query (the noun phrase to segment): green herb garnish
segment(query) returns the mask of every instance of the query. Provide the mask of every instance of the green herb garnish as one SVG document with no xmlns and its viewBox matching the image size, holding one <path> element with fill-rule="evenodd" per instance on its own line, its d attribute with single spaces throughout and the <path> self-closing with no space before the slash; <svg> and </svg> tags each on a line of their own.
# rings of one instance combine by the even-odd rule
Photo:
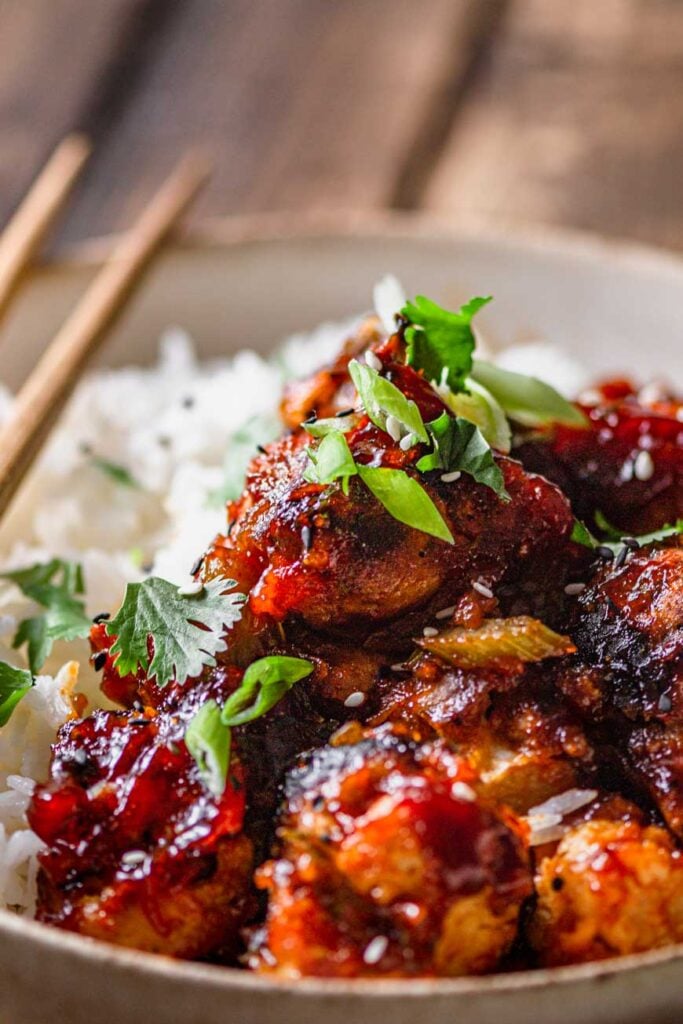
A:
<svg viewBox="0 0 683 1024">
<path fill-rule="evenodd" d="M 21 621 L 13 640 L 13 648 L 19 648 L 26 643 L 29 666 L 33 674 L 39 673 L 49 655 L 56 640 L 71 641 L 88 635 L 92 624 L 85 612 L 85 605 L 80 596 L 84 591 L 83 575 L 80 564 L 54 558 L 46 563 L 38 563 L 24 569 L 1 573 L 1 577 L 16 584 L 25 596 L 43 607 L 44 611 Z"/>
<path fill-rule="evenodd" d="M 0 726 L 4 726 L 8 721 L 17 705 L 33 684 L 32 674 L 28 671 L 17 668 L 4 662 L 0 662 Z"/>
<path fill-rule="evenodd" d="M 536 378 L 505 370 L 488 362 L 475 360 L 472 370 L 472 378 L 487 389 L 511 419 L 526 426 L 539 426 L 557 423 L 579 428 L 587 426 L 587 419 L 583 413 L 559 394 L 556 390 L 546 383 Z"/>
<path fill-rule="evenodd" d="M 127 468 L 120 464 L 105 458 L 98 456 L 92 456 L 91 461 L 92 465 L 119 485 L 132 489 L 141 489 L 141 485 L 135 478 Z"/>
<path fill-rule="evenodd" d="M 659 529 L 648 534 L 635 536 L 627 534 L 620 534 L 615 528 L 610 526 L 610 532 L 607 540 L 598 540 L 580 520 L 575 519 L 570 539 L 575 542 L 592 550 L 599 548 L 608 548 L 615 553 L 624 546 L 626 540 L 633 540 L 641 547 L 662 541 L 674 536 L 683 535 L 683 519 L 678 519 L 674 525 L 666 524 Z M 603 529 L 596 514 L 596 521 L 602 530 Z"/>
<path fill-rule="evenodd" d="M 353 429 L 356 423 L 356 416 L 352 413 L 342 416 L 338 416 L 327 418 L 323 418 L 302 423 L 303 429 L 313 437 L 318 438 L 322 438 L 331 433 L 348 433 Z"/>
<path fill-rule="evenodd" d="M 388 417 L 393 417 L 406 434 L 411 434 L 417 440 L 427 444 L 428 437 L 422 417 L 415 402 L 406 398 L 398 388 L 372 368 L 353 359 L 349 364 L 349 372 L 367 414 L 371 421 L 382 430 L 386 430 Z"/>
<path fill-rule="evenodd" d="M 509 501 L 510 497 L 506 490 L 503 475 L 493 456 L 492 450 L 476 425 L 467 420 L 453 417 L 444 412 L 440 417 L 427 425 L 434 444 L 434 450 L 417 461 L 417 468 L 421 473 L 437 469 L 445 473 L 460 471 L 471 475 L 476 481 L 490 487 L 503 501 Z"/>
<path fill-rule="evenodd" d="M 214 796 L 220 797 L 224 791 L 230 761 L 231 741 L 231 730 L 223 723 L 220 708 L 215 700 L 210 700 L 198 710 L 187 726 L 184 738 L 187 749 L 196 762 L 205 785 Z"/>
<path fill-rule="evenodd" d="M 475 346 L 475 339 L 471 327 L 472 318 L 485 305 L 491 301 L 491 297 L 477 297 L 472 299 L 457 312 L 448 311 L 424 296 L 417 296 L 414 301 L 407 303 L 400 312 L 410 323 L 405 332 L 407 347 L 406 360 L 408 364 L 423 372 L 428 380 L 438 383 L 446 383 L 453 392 L 462 390 L 472 367 L 472 356 Z"/>
<path fill-rule="evenodd" d="M 244 479 L 249 464 L 256 453 L 258 445 L 272 441 L 278 436 L 281 426 L 275 416 L 254 416 L 232 434 L 227 444 L 227 454 L 224 465 L 224 478 L 221 485 L 208 494 L 207 502 L 210 507 L 221 507 L 229 501 L 238 500 L 244 488 Z"/>
<path fill-rule="evenodd" d="M 444 519 L 429 495 L 417 481 L 402 470 L 387 468 L 380 468 L 358 465 L 358 472 L 362 480 L 376 498 L 384 507 L 392 517 L 408 526 L 440 539 L 450 544 L 454 543 L 453 537 Z"/>
<path fill-rule="evenodd" d="M 304 479 L 310 483 L 325 485 L 341 480 L 343 493 L 348 494 L 349 478 L 357 474 L 357 468 L 344 433 L 333 432 L 324 436 L 317 448 L 307 448 L 309 461 L 304 471 Z"/>
<path fill-rule="evenodd" d="M 209 701 L 195 715 L 188 725 L 185 735 L 185 742 L 198 767 L 205 785 L 217 798 L 224 792 L 230 761 L 231 743 L 231 731 L 233 727 L 246 724 L 264 715 L 276 705 L 295 683 L 311 674 L 315 666 L 307 660 L 288 656 L 272 655 L 255 661 L 246 669 L 240 686 L 227 700 L 221 710 L 215 701 Z"/>
<path fill-rule="evenodd" d="M 511 431 L 505 412 L 489 391 L 469 376 L 466 381 L 466 390 L 455 394 L 447 388 L 439 388 L 443 400 L 454 413 L 476 425 L 489 445 L 500 452 L 506 453 L 510 451 L 512 438 Z"/>
<path fill-rule="evenodd" d="M 216 665 L 214 654 L 221 648 L 223 633 L 241 618 L 240 607 L 245 600 L 244 595 L 233 591 L 236 581 L 225 579 L 212 580 L 197 594 L 183 595 L 176 585 L 158 577 L 150 577 L 142 583 L 128 583 L 122 605 L 116 615 L 106 626 L 107 633 L 117 637 L 111 649 L 119 675 L 123 676 L 141 669 L 155 678 L 158 686 L 163 687 L 173 678 L 180 682 L 199 674 L 204 666 Z M 153 652 L 150 658 L 149 643 L 151 639 Z"/>
</svg>

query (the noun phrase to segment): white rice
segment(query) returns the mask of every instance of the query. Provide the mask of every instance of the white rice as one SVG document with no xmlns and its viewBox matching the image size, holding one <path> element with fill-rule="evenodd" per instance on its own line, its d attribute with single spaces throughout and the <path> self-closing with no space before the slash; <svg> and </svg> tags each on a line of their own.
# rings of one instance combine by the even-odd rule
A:
<svg viewBox="0 0 683 1024">
<path fill-rule="evenodd" d="M 133 367 L 95 372 L 84 379 L 20 495 L 13 513 L 0 528 L 0 568 L 15 568 L 56 557 L 77 560 L 84 566 L 88 614 L 114 610 L 120 603 L 126 583 L 151 572 L 183 585 L 197 556 L 224 525 L 224 509 L 211 495 L 221 486 L 234 432 L 253 417 L 267 417 L 274 425 L 283 377 L 304 375 L 334 355 L 357 321 L 323 325 L 309 334 L 290 337 L 271 360 L 249 351 L 210 362 L 198 362 L 189 336 L 178 328 L 169 329 L 161 339 L 158 362 L 150 368 Z M 52 740 L 71 711 L 69 695 L 76 688 L 87 697 L 90 709 L 105 703 L 92 668 L 86 639 L 68 644 L 57 642 L 44 672 L 0 732 L 0 904 L 22 913 L 33 913 L 39 840 L 27 826 L 25 814 L 35 782 L 46 778 Z M 0 659 L 24 666 L 24 660 L 10 645 L 19 620 L 32 613 L 34 607 L 13 585 L 0 580 Z M 122 486 L 93 465 L 92 454 L 125 466 L 140 484 L 139 490 Z M 11 413 L 12 398 L 0 384 L 0 423 Z M 509 351 L 504 362 L 510 368 L 524 368 L 527 356 L 523 350 L 517 358 Z M 397 283 L 390 279 L 379 292 L 397 293 Z M 565 368 L 573 383 L 580 375 Z"/>
</svg>

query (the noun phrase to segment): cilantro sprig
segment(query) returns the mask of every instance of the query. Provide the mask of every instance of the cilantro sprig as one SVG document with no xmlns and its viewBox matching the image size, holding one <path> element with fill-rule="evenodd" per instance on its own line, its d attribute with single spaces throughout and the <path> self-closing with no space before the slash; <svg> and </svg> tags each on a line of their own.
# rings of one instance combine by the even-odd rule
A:
<svg viewBox="0 0 683 1024">
<path fill-rule="evenodd" d="M 199 592 L 185 594 L 175 585 L 159 577 L 151 577 L 139 583 L 128 583 L 121 608 L 106 626 L 108 634 L 117 637 L 111 649 L 117 672 L 123 676 L 141 669 L 156 679 L 157 685 L 163 688 L 172 678 L 180 682 L 200 673 L 203 667 L 216 665 L 215 654 L 222 648 L 224 632 L 238 621 L 245 598 L 243 594 L 234 591 L 235 580 L 217 579 L 208 582 Z"/>
<path fill-rule="evenodd" d="M 185 742 L 198 767 L 204 783 L 216 798 L 220 797 L 225 788 L 230 763 L 233 728 L 250 723 L 270 711 L 297 682 L 310 675 L 314 668 L 312 663 L 304 659 L 280 655 L 270 655 L 253 662 L 246 670 L 239 687 L 227 700 L 221 709 L 216 701 L 212 700 L 203 705 L 190 721 L 185 732 Z"/>
<path fill-rule="evenodd" d="M 88 636 L 92 624 L 86 613 L 83 599 L 84 587 L 82 567 L 77 563 L 54 558 L 45 563 L 38 563 L 23 569 L 1 573 L 0 577 L 15 583 L 24 595 L 42 607 L 42 611 L 21 621 L 11 645 L 16 649 L 26 645 L 29 668 L 34 675 L 40 671 L 51 652 L 55 641 L 60 640 L 69 641 Z"/>
<path fill-rule="evenodd" d="M 472 356 L 475 346 L 475 339 L 471 325 L 474 315 L 484 306 L 490 302 L 492 297 L 475 297 L 455 312 L 450 312 L 424 296 L 418 296 L 411 302 L 407 302 L 400 312 L 409 324 L 405 331 L 407 347 L 406 360 L 409 365 L 423 371 L 427 380 L 446 383 L 454 392 L 464 389 L 466 378 L 472 369 Z"/>
<path fill-rule="evenodd" d="M 422 472 L 438 469 L 447 473 L 457 470 L 471 475 L 476 481 L 489 487 L 504 501 L 510 501 L 510 496 L 506 490 L 502 472 L 494 459 L 491 448 L 477 426 L 468 420 L 450 416 L 444 412 L 440 417 L 426 425 L 433 440 L 433 451 L 421 458 L 417 463 L 417 469 Z"/>
</svg>

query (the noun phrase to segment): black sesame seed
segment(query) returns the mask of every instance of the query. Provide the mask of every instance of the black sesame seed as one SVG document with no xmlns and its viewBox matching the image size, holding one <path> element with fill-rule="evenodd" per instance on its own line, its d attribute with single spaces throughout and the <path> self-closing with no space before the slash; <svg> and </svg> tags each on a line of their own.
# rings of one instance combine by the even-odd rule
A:
<svg viewBox="0 0 683 1024">
<path fill-rule="evenodd" d="M 94 616 L 92 620 L 94 624 L 100 624 L 110 619 L 110 612 L 102 612 Z"/>
<path fill-rule="evenodd" d="M 324 809 L 325 805 L 325 800 L 322 795 L 318 795 L 314 800 L 312 806 L 314 811 L 318 812 Z"/>
<path fill-rule="evenodd" d="M 425 551 L 427 550 L 421 550 L 418 552 L 418 556 L 421 558 L 427 557 L 426 556 L 427 552 Z"/>
<path fill-rule="evenodd" d="M 557 876 L 552 879 L 551 886 L 553 890 L 557 892 L 561 891 L 564 887 L 564 878 Z"/>
<path fill-rule="evenodd" d="M 304 424 L 308 424 L 316 422 L 317 418 L 317 414 L 315 410 L 312 410 L 310 414 L 301 422 Z"/>
<path fill-rule="evenodd" d="M 257 449 L 260 453 L 264 455 L 268 453 L 266 449 L 263 445 L 259 444 L 258 443 L 257 448 Z"/>
<path fill-rule="evenodd" d="M 187 409 L 192 408 L 195 404 L 195 398 L 191 395 L 186 395 L 182 400 L 182 406 Z"/>
<path fill-rule="evenodd" d="M 622 546 L 617 554 L 615 561 L 615 568 L 619 568 L 623 566 L 630 552 L 630 550 L 626 545 Z"/>
<path fill-rule="evenodd" d="M 350 409 L 345 409 L 337 412 L 335 415 L 336 418 L 343 418 L 351 415 L 356 411 L 352 408 L 348 408 Z"/>
<path fill-rule="evenodd" d="M 305 525 L 301 531 L 301 538 L 304 549 L 306 552 L 310 551 L 311 546 L 312 542 L 312 531 L 310 526 Z"/>
<path fill-rule="evenodd" d="M 639 542 L 636 538 L 632 537 L 623 537 L 622 542 L 626 547 L 632 550 L 638 550 L 640 546 Z"/>
<path fill-rule="evenodd" d="M 195 576 L 200 570 L 204 562 L 205 557 L 206 556 L 202 555 L 194 562 L 190 570 L 190 575 Z"/>
<path fill-rule="evenodd" d="M 139 719 L 129 719 L 128 724 L 131 726 L 146 726 L 151 724 L 150 719 L 137 718 Z"/>
<path fill-rule="evenodd" d="M 106 662 L 107 658 L 107 651 L 98 651 L 94 656 L 92 660 L 93 667 L 96 671 L 100 671 L 104 666 Z"/>
<path fill-rule="evenodd" d="M 605 545 L 599 545 L 596 549 L 596 553 L 598 556 L 606 561 L 611 561 L 615 558 L 613 550 L 609 547 Z"/>
</svg>

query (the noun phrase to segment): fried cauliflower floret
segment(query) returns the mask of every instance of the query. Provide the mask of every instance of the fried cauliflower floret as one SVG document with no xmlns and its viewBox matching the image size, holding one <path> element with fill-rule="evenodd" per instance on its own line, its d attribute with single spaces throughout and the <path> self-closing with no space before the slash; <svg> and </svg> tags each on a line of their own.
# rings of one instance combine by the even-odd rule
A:
<svg viewBox="0 0 683 1024">
<path fill-rule="evenodd" d="M 521 831 L 512 816 L 479 801 L 468 781 L 473 775 L 441 743 L 417 745 L 383 729 L 355 745 L 321 750 L 289 775 L 279 857 L 257 872 L 257 884 L 269 892 L 269 910 L 264 928 L 253 938 L 251 967 L 289 977 L 312 975 L 341 977 L 480 974 L 493 969 L 515 938 L 521 905 L 530 892 L 530 874 Z"/>
<path fill-rule="evenodd" d="M 555 854 L 542 860 L 535 883 L 537 902 L 528 932 L 530 941 L 543 965 L 552 966 L 598 960 L 660 947 L 683 940 L 683 858 L 666 831 L 657 826 L 643 826 L 631 821 L 607 821 L 599 819 L 585 822 L 571 829 L 560 842 Z"/>
<path fill-rule="evenodd" d="M 207 790 L 183 741 L 183 720 L 160 713 L 98 711 L 88 718 L 67 722 L 61 729 L 53 749 L 49 782 L 37 787 L 29 810 L 30 825 L 47 846 L 40 856 L 37 915 L 40 920 L 116 944 L 183 958 L 203 957 L 216 948 L 236 949 L 239 943 L 239 929 L 253 908 L 251 881 L 254 854 L 252 842 L 242 831 L 245 808 L 244 770 L 235 758 L 225 792 L 217 798 Z"/>
</svg>

